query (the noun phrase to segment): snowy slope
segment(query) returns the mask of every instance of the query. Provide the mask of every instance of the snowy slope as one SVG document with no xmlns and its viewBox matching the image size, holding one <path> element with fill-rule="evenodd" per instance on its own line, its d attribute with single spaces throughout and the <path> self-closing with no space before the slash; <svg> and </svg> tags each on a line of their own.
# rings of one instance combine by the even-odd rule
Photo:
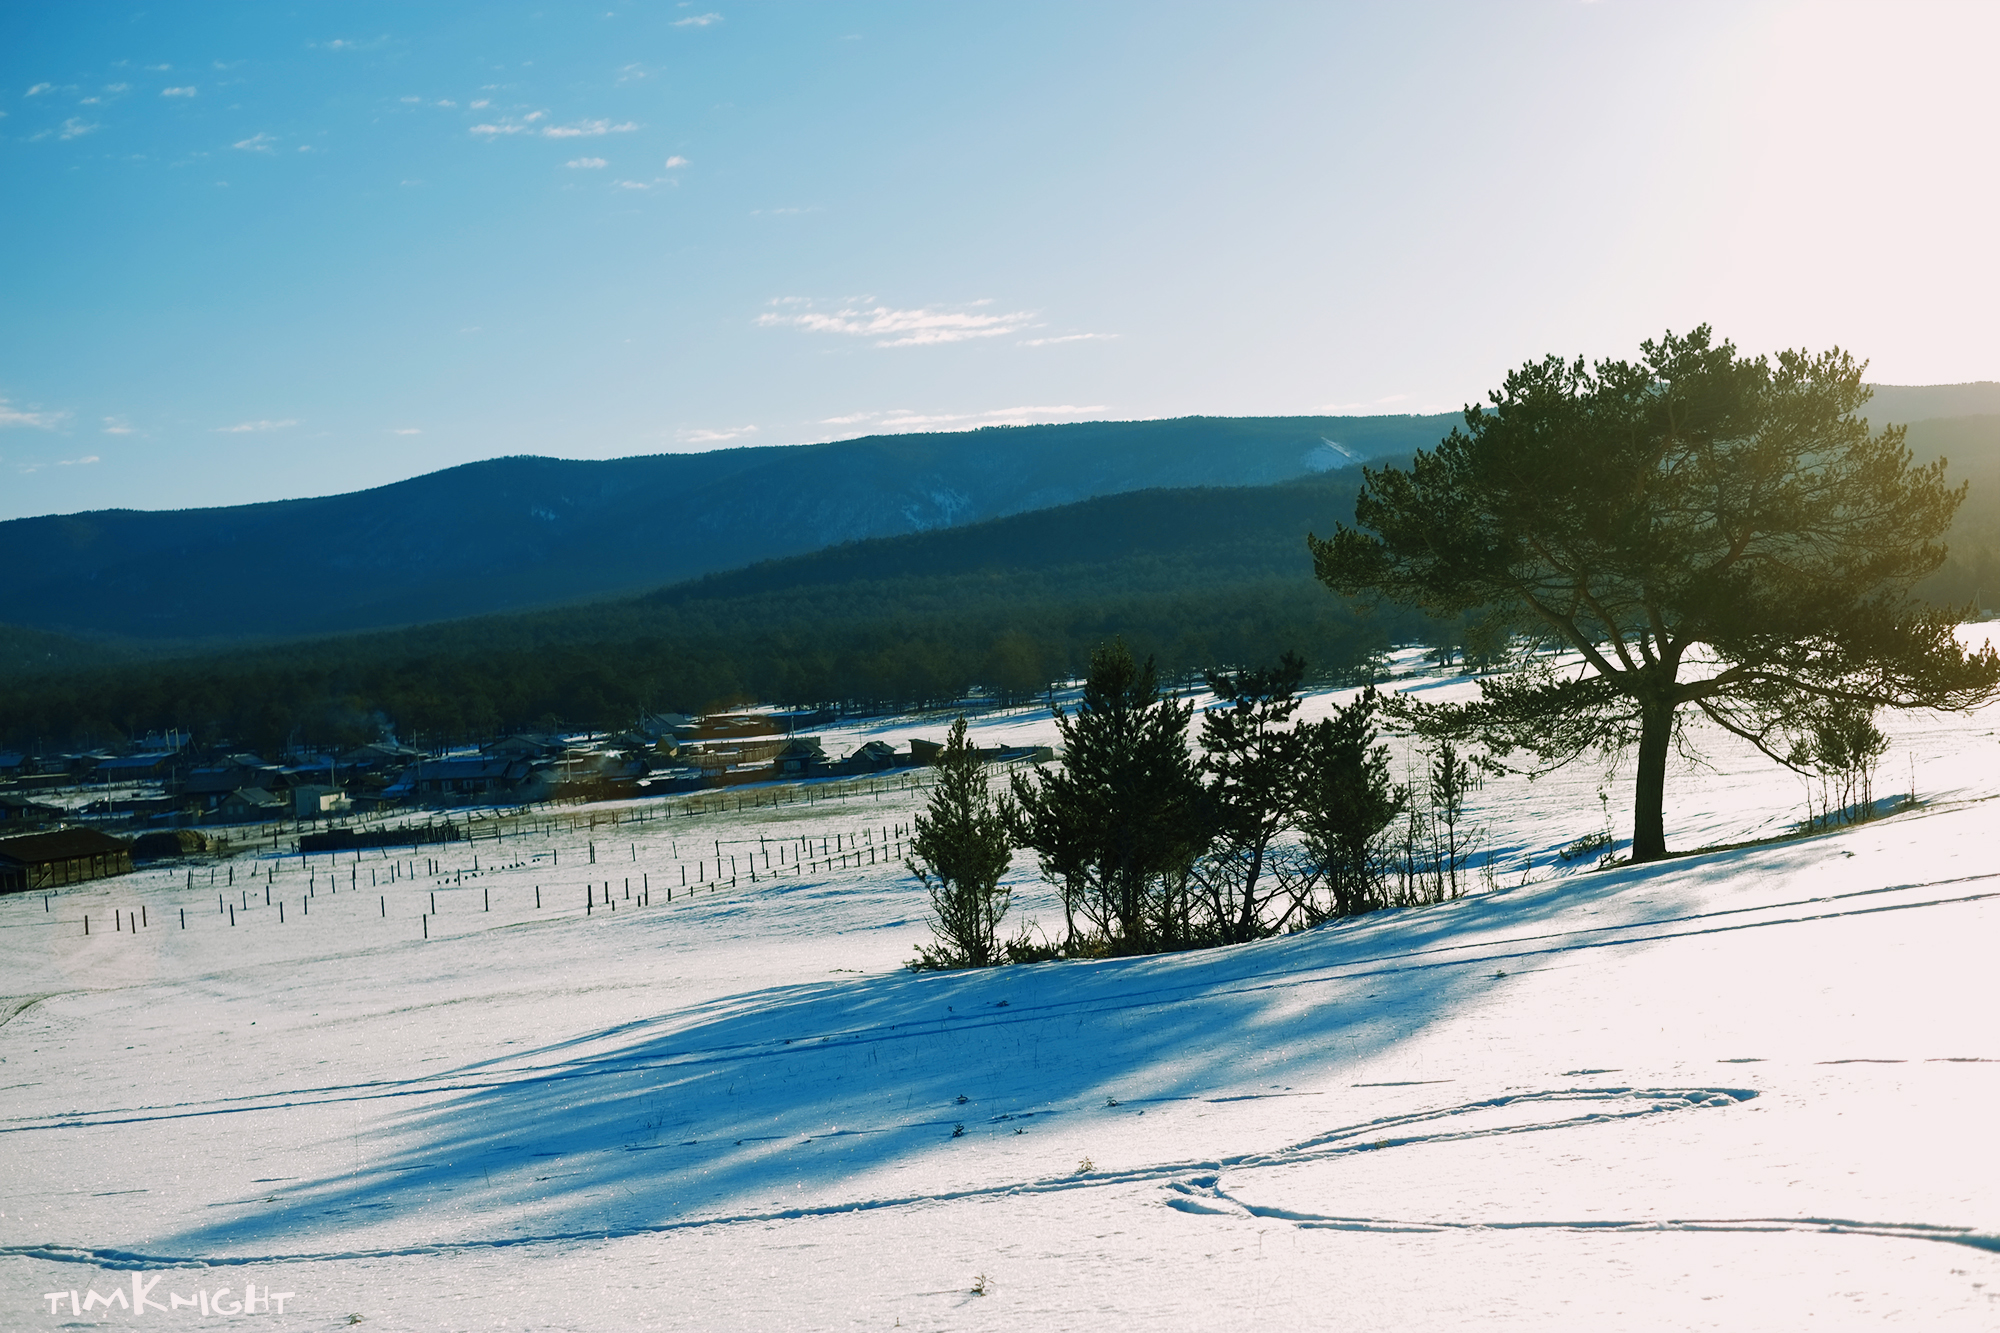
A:
<svg viewBox="0 0 2000 1333">
<path fill-rule="evenodd" d="M 760 839 L 892 837 L 917 798 L 892 785 L 850 801 L 539 832 L 443 853 L 445 873 L 368 886 L 423 857 L 362 857 L 279 865 L 267 909 L 239 859 L 215 888 L 160 870 L 55 898 L 0 902 L 9 969 L 0 1039 L 0 1327 L 250 1326 L 249 1316 L 69 1307 L 67 1292 L 166 1295 L 295 1293 L 255 1326 L 413 1328 L 1070 1328 L 1120 1317 L 1207 1328 L 1994 1328 L 2000 1318 L 2000 1161 L 1989 1145 L 2000 1075 L 1991 972 L 2000 925 L 1992 719 L 1900 719 L 1882 787 L 1917 787 L 1918 809 L 1849 831 L 1595 873 L 1552 874 L 1551 851 L 1602 825 L 1596 771 L 1488 785 L 1478 810 L 1503 858 L 1491 893 L 1237 948 L 1190 955 L 914 977 L 897 966 L 925 936 L 922 893 L 886 859 L 689 893 L 679 885 Z M 1675 774 L 1668 828 L 1682 847 L 1771 836 L 1800 816 L 1797 781 L 1719 745 L 1711 769 Z M 1051 739 L 1046 712 L 983 719 L 980 741 Z M 1022 916 L 1060 919 L 1024 856 L 1014 870 Z M 848 730 L 831 743 L 942 731 L 908 719 Z"/>
</svg>

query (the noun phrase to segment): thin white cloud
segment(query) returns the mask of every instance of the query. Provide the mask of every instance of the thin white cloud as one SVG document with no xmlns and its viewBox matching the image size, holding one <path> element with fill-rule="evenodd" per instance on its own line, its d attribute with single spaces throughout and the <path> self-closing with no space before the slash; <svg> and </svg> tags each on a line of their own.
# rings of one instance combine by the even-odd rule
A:
<svg viewBox="0 0 2000 1333">
<path fill-rule="evenodd" d="M 1023 340 L 1019 345 L 1029 347 L 1049 346 L 1084 341 L 1105 340 L 1113 340 L 1121 336 L 1116 334 L 1088 333 L 1075 334 Z"/>
<path fill-rule="evenodd" d="M 170 87 L 162 89 L 161 96 L 166 97 L 195 97 L 199 90 L 194 86 L 180 86 L 178 87 Z"/>
<path fill-rule="evenodd" d="M 420 104 L 423 100 L 420 96 L 410 95 L 405 95 L 398 100 L 405 104 Z"/>
<path fill-rule="evenodd" d="M 34 97 L 52 91 L 55 86 L 48 82 L 41 82 L 32 86 L 26 91 L 25 96 Z"/>
<path fill-rule="evenodd" d="M 482 98 L 473 101 L 468 104 L 471 109 L 482 109 L 491 105 L 491 99 L 486 99 Z"/>
<path fill-rule="evenodd" d="M 456 108 L 458 104 L 453 99 L 439 99 L 434 105 L 443 108 Z"/>
<path fill-rule="evenodd" d="M 1331 403 L 1318 406 L 1310 410 L 1316 413 L 1339 415 L 1369 414 L 1373 410 L 1378 411 L 1409 400 L 1411 395 L 1403 393 L 1390 395 L 1373 400 L 1344 403 Z"/>
<path fill-rule="evenodd" d="M 173 68 L 171 64 L 165 63 L 161 63 L 144 67 L 151 72 L 164 72 L 169 71 Z"/>
<path fill-rule="evenodd" d="M 684 157 L 675 154 L 664 162 L 663 169 L 675 169 L 691 165 L 690 161 Z"/>
<path fill-rule="evenodd" d="M 607 160 L 599 157 L 584 157 L 567 161 L 564 166 L 573 169 L 602 169 L 608 165 Z"/>
<path fill-rule="evenodd" d="M 420 428 L 406 427 L 404 428 L 392 428 L 389 433 L 400 436 L 416 436 L 422 433 Z"/>
<path fill-rule="evenodd" d="M 704 14 L 689 16 L 675 21 L 671 26 L 682 27 L 706 27 L 723 22 L 723 17 L 720 13 L 710 12 Z"/>
<path fill-rule="evenodd" d="M 980 425 L 1022 425 L 1084 417 L 1102 413 L 1108 410 L 1105 404 L 1089 405 L 1022 406 L 991 410 L 980 414 Z"/>
<path fill-rule="evenodd" d="M 300 423 L 295 419 L 272 420 L 262 419 L 254 421 L 248 421 L 225 427 L 217 428 L 219 433 L 253 433 L 293 427 Z"/>
<path fill-rule="evenodd" d="M 634 122 L 624 122 L 615 124 L 603 119 L 582 121 L 571 125 L 544 127 L 540 132 L 546 137 L 561 139 L 583 137 L 596 137 L 614 133 L 623 133 L 635 131 L 640 127 Z"/>
<path fill-rule="evenodd" d="M 74 459 L 57 460 L 56 466 L 84 466 L 98 463 L 101 459 L 96 455 L 88 455 Z"/>
<path fill-rule="evenodd" d="M 128 435 L 133 433 L 133 429 L 122 417 L 104 417 L 103 422 L 102 433 L 113 435 Z"/>
<path fill-rule="evenodd" d="M 684 429 L 677 431 L 677 438 L 683 442 L 699 444 L 724 442 L 756 433 L 758 429 L 754 424 L 720 430 L 706 429 Z"/>
<path fill-rule="evenodd" d="M 68 412 L 48 412 L 26 411 L 13 407 L 9 399 L 0 396 L 0 428 L 11 427 L 32 427 L 44 429 L 51 429 L 57 426 L 68 416 Z"/>
<path fill-rule="evenodd" d="M 71 140 L 93 132 L 100 128 L 99 124 L 85 121 L 75 118 L 68 118 L 64 123 L 59 133 L 59 138 L 63 140 Z"/>
<path fill-rule="evenodd" d="M 508 123 L 495 124 L 487 123 L 476 125 L 470 128 L 469 132 L 475 135 L 494 136 L 519 134 L 525 132 L 525 127 L 518 124 Z"/>
<path fill-rule="evenodd" d="M 243 151 L 269 153 L 273 152 L 271 145 L 276 142 L 275 136 L 260 132 L 248 138 L 236 142 L 232 145 L 235 149 Z"/>
<path fill-rule="evenodd" d="M 977 429 L 991 426 L 1022 425 L 1074 420 L 1104 413 L 1107 406 L 1099 405 L 1028 405 L 972 412 L 920 412 L 909 409 L 859 412 L 821 420 L 820 424 L 853 428 L 846 435 Z"/>
<path fill-rule="evenodd" d="M 122 82 L 117 84 L 106 85 L 103 91 L 112 94 L 121 94 L 129 90 L 130 85 Z"/>
<path fill-rule="evenodd" d="M 876 347 L 897 347 L 935 345 L 1008 335 L 1024 329 L 1034 317 L 1030 311 L 988 315 L 975 308 L 943 310 L 929 308 L 899 309 L 881 305 L 869 307 L 848 306 L 828 313 L 808 309 L 797 313 L 766 312 L 755 321 L 762 327 L 790 327 L 812 332 L 873 339 Z M 800 305 L 799 298 L 780 298 L 771 304 Z"/>
</svg>

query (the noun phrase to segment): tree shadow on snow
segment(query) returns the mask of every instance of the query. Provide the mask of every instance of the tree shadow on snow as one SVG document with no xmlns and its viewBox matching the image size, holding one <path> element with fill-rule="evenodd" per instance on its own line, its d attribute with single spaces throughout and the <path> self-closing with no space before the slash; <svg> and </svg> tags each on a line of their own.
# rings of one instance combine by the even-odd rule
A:
<svg viewBox="0 0 2000 1333">
<path fill-rule="evenodd" d="M 1496 949 L 1559 954 L 1616 922 L 1699 913 L 1705 879 L 1742 874 L 1741 856 L 1626 867 L 1415 910 L 1387 912 L 1253 945 L 1179 955 L 921 975 L 899 974 L 769 988 L 596 1030 L 433 1077 L 452 1090 L 361 1105 L 381 1115 L 359 1140 L 374 1150 L 351 1173 L 305 1182 L 232 1218 L 156 1241 L 177 1254 L 330 1251 L 410 1243 L 448 1244 L 627 1232 L 737 1214 L 847 1206 L 1009 1188 L 1075 1169 L 1077 1143 L 1116 1140 L 1123 1155 L 1154 1150 L 1147 1131 L 1132 1123 L 1103 1134 L 1092 1117 L 1126 1116 L 1169 1103 L 1239 1101 L 1314 1087 L 1347 1089 L 1351 1072 L 1478 1000 L 1494 983 Z M 1281 1148 L 1254 1125 L 1197 1140 L 1210 1153 Z M 1178 1160 L 1196 1140 L 1162 1141 L 1155 1157 Z"/>
</svg>

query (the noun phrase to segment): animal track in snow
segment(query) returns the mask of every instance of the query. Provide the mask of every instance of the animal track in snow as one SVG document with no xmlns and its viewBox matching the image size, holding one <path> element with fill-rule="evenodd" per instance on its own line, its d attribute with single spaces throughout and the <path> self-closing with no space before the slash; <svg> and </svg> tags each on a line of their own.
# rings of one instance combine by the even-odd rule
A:
<svg viewBox="0 0 2000 1333">
<path fill-rule="evenodd" d="M 1570 1128 L 1680 1110 L 1734 1106 L 1758 1096 L 1754 1091 L 1724 1088 L 1685 1089 L 1575 1089 L 1497 1097 L 1437 1110 L 1381 1119 L 1329 1133 L 1277 1153 L 1232 1164 L 1237 1169 L 1281 1165 L 1339 1154 L 1519 1133 Z M 1236 1198 L 1221 1186 L 1221 1172 L 1205 1172 L 1166 1182 L 1166 1206 L 1187 1214 L 1286 1221 L 1300 1228 L 1390 1233 L 1426 1233 L 1526 1230 L 1614 1233 L 1665 1233 L 1788 1232 L 1938 1241 L 2000 1253 L 2000 1236 L 1965 1227 L 1813 1217 L 1781 1217 L 1475 1221 L 1330 1215 L 1259 1205 Z M 1574 1113 L 1579 1102 L 1604 1108 Z"/>
<path fill-rule="evenodd" d="M 1690 1109 L 1734 1106 L 1759 1095 L 1750 1089 L 1706 1088 L 1589 1088 L 1502 1095 L 1435 1110 L 1384 1117 L 1328 1131 L 1284 1148 L 1205 1161 L 1168 1163 L 999 1183 L 955 1191 L 847 1201 L 751 1213 L 697 1217 L 661 1223 L 395 1248 L 235 1256 L 225 1261 L 104 1249 L 46 1245 L 0 1246 L 0 1254 L 92 1264 L 105 1268 L 182 1266 L 206 1263 L 290 1263 L 478 1250 L 644 1234 L 862 1212 L 967 1199 L 1110 1187 L 1159 1181 L 1176 1194 L 1170 1203 L 1184 1211 L 1246 1214 L 1248 1210 L 1216 1191 L 1223 1170 L 1278 1166 L 1388 1148 L 1572 1127 Z"/>
</svg>

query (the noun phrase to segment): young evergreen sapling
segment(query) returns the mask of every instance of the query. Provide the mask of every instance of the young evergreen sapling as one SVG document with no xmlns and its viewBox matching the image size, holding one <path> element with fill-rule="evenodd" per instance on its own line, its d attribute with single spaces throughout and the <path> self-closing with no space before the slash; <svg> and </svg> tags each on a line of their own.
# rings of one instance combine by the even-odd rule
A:
<svg viewBox="0 0 2000 1333">
<path fill-rule="evenodd" d="M 999 883 L 1009 864 L 1012 848 L 1010 829 L 1015 817 L 1009 799 L 991 792 L 983 762 L 969 740 L 966 718 L 957 717 L 935 766 L 935 780 L 928 808 L 915 816 L 907 866 L 927 888 L 932 906 L 931 927 L 938 945 L 920 949 L 912 968 L 986 967 L 1001 961 L 998 926 L 1010 907 L 1011 892 Z"/>
<path fill-rule="evenodd" d="M 1095 946 L 1114 953 L 1146 953 L 1185 942 L 1170 938 L 1181 915 L 1175 901 L 1185 888 L 1189 869 L 1205 845 L 1200 818 L 1201 787 L 1186 740 L 1193 705 L 1161 696 L 1152 660 L 1138 664 L 1121 641 L 1093 651 L 1080 707 L 1073 713 L 1058 707 L 1055 714 L 1063 751 L 1060 768 L 1031 780 L 1016 774 L 1012 787 L 1019 810 L 1017 841 L 1037 851 L 1045 877 L 1065 890 L 1065 908 L 1081 914 L 1093 929 L 1094 941 L 1079 940 L 1072 921 L 1068 952 Z"/>
</svg>

